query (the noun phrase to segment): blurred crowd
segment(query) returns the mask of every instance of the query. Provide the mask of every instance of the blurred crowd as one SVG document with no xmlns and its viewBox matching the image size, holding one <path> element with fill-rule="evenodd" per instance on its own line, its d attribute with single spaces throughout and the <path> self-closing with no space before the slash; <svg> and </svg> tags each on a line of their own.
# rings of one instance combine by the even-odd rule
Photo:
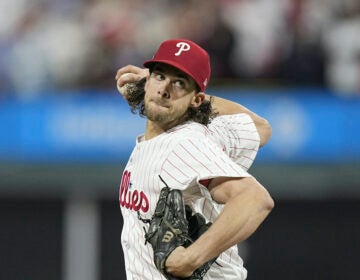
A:
<svg viewBox="0 0 360 280">
<path fill-rule="evenodd" d="M 60 89 L 65 92 L 77 89 L 104 88 L 114 88 L 114 77 L 117 69 L 128 64 L 141 65 L 143 61 L 151 57 L 161 41 L 169 38 L 182 37 L 194 40 L 210 52 L 213 72 L 211 84 L 216 85 L 236 85 L 240 84 L 325 87 L 342 94 L 360 94 L 360 0 L 354 0 L 86 0 L 2 0 L 0 4 L 0 94 L 10 93 L 25 97 L 29 97 Z"/>
</svg>

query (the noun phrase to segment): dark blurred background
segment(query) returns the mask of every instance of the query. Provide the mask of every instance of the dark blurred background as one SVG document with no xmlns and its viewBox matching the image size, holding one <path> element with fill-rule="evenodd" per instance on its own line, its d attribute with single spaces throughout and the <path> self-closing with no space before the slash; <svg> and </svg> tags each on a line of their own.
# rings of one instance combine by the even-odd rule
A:
<svg viewBox="0 0 360 280">
<path fill-rule="evenodd" d="M 134 139 L 144 129 L 144 119 L 131 114 L 127 105 L 116 91 L 114 77 L 117 69 L 128 64 L 142 65 L 143 61 L 151 57 L 161 41 L 169 38 L 182 37 L 194 40 L 208 50 L 211 56 L 212 74 L 209 92 L 241 103 L 269 120 L 273 128 L 273 135 L 269 143 L 261 149 L 250 171 L 272 193 L 276 207 L 258 231 L 239 247 L 251 280 L 280 279 L 357 279 L 360 247 L 357 241 L 360 231 L 360 2 L 356 0 L 151 0 L 3 0 L 0 6 L 0 279 L 23 280 L 96 280 L 125 279 L 123 257 L 120 241 L 122 219 L 118 203 L 118 190 L 124 165 L 134 145 Z"/>
</svg>

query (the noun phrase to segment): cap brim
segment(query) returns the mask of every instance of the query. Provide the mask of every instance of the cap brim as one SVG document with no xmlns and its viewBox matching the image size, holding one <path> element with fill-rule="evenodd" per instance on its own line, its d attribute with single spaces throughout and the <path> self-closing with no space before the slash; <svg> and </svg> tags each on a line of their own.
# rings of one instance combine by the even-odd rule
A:
<svg viewBox="0 0 360 280">
<path fill-rule="evenodd" d="M 192 73 L 191 73 L 180 64 L 176 62 L 169 60 L 150 60 L 143 63 L 143 66 L 147 68 L 151 68 L 155 63 L 163 63 L 174 67 L 180 70 L 185 73 L 192 78 L 202 91 L 202 86 L 198 84 L 198 83 Z"/>
</svg>

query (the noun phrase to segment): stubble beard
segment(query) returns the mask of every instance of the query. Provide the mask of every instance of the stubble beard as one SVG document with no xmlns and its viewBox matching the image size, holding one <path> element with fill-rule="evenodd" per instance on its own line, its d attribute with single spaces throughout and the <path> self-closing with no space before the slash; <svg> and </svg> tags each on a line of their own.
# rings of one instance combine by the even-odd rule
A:
<svg viewBox="0 0 360 280">
<path fill-rule="evenodd" d="M 151 121 L 161 123 L 165 123 L 171 120 L 170 114 L 157 111 L 156 108 L 150 107 L 152 106 L 147 103 L 145 103 L 145 114 L 148 120 L 149 119 Z"/>
<path fill-rule="evenodd" d="M 180 123 L 185 120 L 187 115 L 187 110 L 184 114 L 180 115 L 174 115 L 169 112 L 161 112 L 147 103 L 145 101 L 145 114 L 148 120 L 161 124 L 176 123 Z"/>
</svg>

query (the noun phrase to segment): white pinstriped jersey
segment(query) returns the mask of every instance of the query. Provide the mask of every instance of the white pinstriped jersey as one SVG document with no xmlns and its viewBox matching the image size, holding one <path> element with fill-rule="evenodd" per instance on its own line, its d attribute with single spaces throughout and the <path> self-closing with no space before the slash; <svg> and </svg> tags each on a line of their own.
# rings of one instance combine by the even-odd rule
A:
<svg viewBox="0 0 360 280">
<path fill-rule="evenodd" d="M 182 190 L 186 204 L 190 205 L 194 211 L 202 213 L 208 221 L 213 222 L 223 207 L 213 201 L 207 188 L 202 184 L 205 180 L 221 176 L 228 177 L 250 177 L 247 171 L 255 157 L 259 146 L 259 136 L 250 117 L 244 114 L 237 115 L 219 116 L 207 127 L 197 123 L 190 122 L 177 126 L 154 138 L 145 141 L 143 136 L 139 136 L 135 147 L 125 168 L 120 186 L 119 199 L 124 222 L 121 239 L 124 253 L 127 279 L 139 280 L 148 279 L 165 279 L 153 264 L 153 252 L 150 244 L 144 245 L 144 223 L 138 219 L 137 212 L 139 210 L 143 218 L 151 218 L 155 208 L 161 188 L 164 186 L 159 177 L 159 174 L 170 187 Z M 236 245 L 221 254 L 206 275 L 204 279 L 246 279 L 247 272 L 244 266 Z"/>
</svg>

